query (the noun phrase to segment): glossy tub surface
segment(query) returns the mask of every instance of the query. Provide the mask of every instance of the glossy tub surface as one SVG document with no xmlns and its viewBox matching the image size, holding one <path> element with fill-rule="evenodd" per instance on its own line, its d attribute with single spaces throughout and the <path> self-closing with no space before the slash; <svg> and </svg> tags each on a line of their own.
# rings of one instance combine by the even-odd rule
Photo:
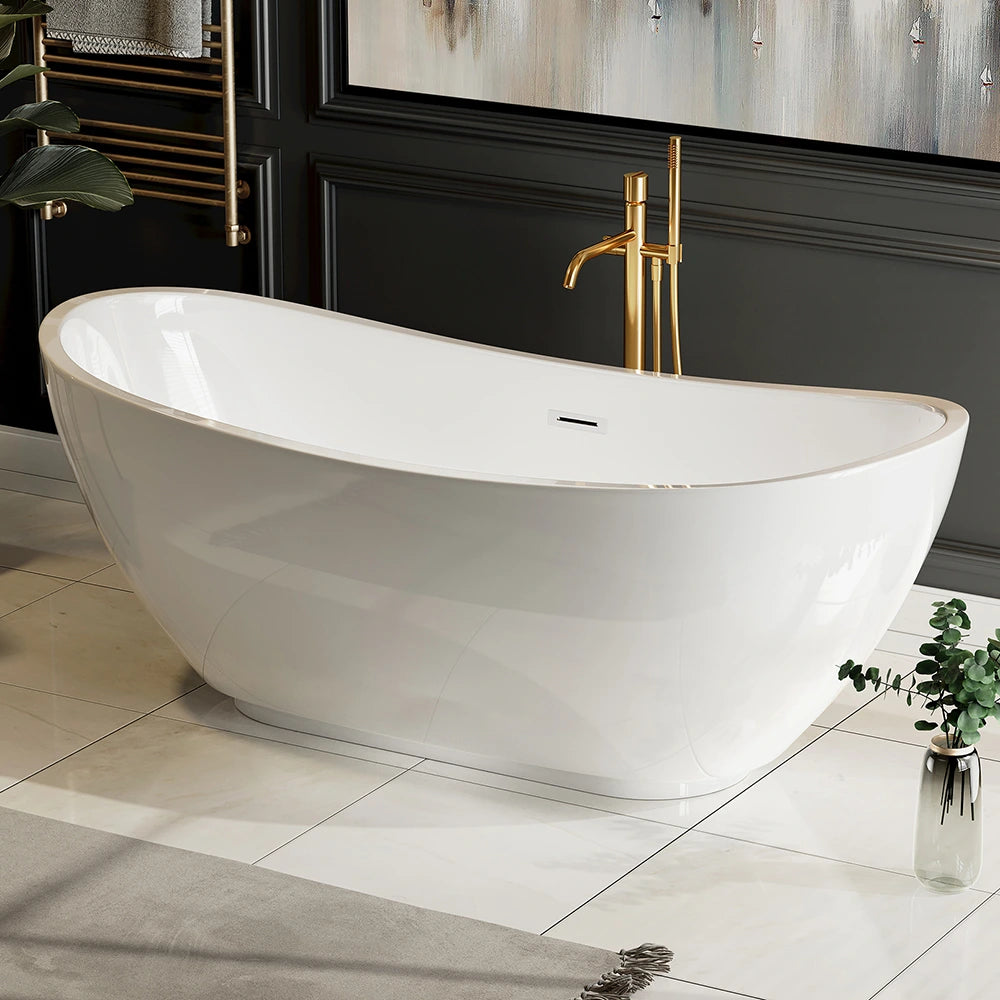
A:
<svg viewBox="0 0 1000 1000">
<path fill-rule="evenodd" d="M 64 303 L 46 317 L 40 335 L 55 420 L 98 527 L 141 598 L 206 682 L 236 699 L 243 712 L 272 724 L 612 795 L 658 798 L 697 794 L 724 787 L 779 754 L 840 691 L 835 664 L 868 656 L 903 602 L 940 524 L 960 461 L 969 417 L 956 404 L 923 397 L 654 376 L 485 348 L 289 303 L 204 290 L 140 289 L 95 294 Z"/>
</svg>

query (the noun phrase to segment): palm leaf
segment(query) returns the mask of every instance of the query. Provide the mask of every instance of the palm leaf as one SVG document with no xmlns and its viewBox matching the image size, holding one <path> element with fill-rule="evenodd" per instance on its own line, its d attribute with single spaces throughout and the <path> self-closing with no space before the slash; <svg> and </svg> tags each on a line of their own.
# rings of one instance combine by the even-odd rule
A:
<svg viewBox="0 0 1000 1000">
<path fill-rule="evenodd" d="M 80 126 L 79 119 L 73 111 L 61 102 L 53 101 L 22 105 L 15 108 L 4 118 L 0 119 L 0 135 L 18 129 L 43 129 L 51 132 L 70 133 L 78 131 Z"/>
<path fill-rule="evenodd" d="M 23 207 L 37 206 L 51 200 L 72 200 L 100 210 L 116 210 L 133 202 L 131 190 L 126 179 L 113 163 L 95 150 L 81 146 L 42 146 L 30 150 L 18 159 L 0 184 L 0 202 L 13 203 Z"/>
<path fill-rule="evenodd" d="M 0 4 L 0 59 L 6 59 L 10 54 L 14 41 L 17 23 L 22 20 L 28 19 L 41 14 L 50 12 L 52 8 L 47 4 L 38 0 L 30 0 L 22 5 Z"/>
<path fill-rule="evenodd" d="M 42 67 L 29 64 L 22 64 L 15 67 L 2 78 L 0 78 L 0 89 L 19 80 L 45 72 Z"/>
</svg>

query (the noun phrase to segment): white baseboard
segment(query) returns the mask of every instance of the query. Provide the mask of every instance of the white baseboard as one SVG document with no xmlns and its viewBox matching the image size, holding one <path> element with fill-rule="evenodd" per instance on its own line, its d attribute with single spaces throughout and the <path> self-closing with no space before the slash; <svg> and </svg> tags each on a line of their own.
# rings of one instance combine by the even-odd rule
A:
<svg viewBox="0 0 1000 1000">
<path fill-rule="evenodd" d="M 83 500 L 58 435 L 2 425 L 0 425 L 0 488 L 78 502 Z"/>
</svg>

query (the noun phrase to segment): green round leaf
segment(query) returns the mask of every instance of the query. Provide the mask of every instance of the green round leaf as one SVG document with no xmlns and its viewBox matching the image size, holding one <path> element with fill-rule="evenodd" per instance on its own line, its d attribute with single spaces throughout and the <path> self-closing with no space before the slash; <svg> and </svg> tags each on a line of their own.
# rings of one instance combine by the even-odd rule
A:
<svg viewBox="0 0 1000 1000">
<path fill-rule="evenodd" d="M 978 720 L 969 715 L 968 711 L 962 711 L 957 721 L 957 726 L 961 731 L 976 730 L 979 724 Z"/>
<path fill-rule="evenodd" d="M 914 728 L 920 731 L 930 731 L 938 728 L 937 724 L 929 720 L 920 719 L 914 722 Z"/>
</svg>

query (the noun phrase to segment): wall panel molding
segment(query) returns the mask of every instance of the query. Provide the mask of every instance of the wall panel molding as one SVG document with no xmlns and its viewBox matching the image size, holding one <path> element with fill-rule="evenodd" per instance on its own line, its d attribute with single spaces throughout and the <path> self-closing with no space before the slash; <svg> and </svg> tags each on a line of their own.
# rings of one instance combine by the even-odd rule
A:
<svg viewBox="0 0 1000 1000">
<path fill-rule="evenodd" d="M 992 547 L 939 539 L 932 547 L 918 577 L 917 583 L 931 587 L 1000 598 L 1000 549 Z M 987 632 L 996 625 L 986 622 Z"/>
<path fill-rule="evenodd" d="M 237 102 L 239 107 L 259 117 L 278 118 L 278 53 L 275 34 L 276 28 L 276 0 L 243 0 L 239 6 L 235 29 L 237 84 Z"/>
<path fill-rule="evenodd" d="M 319 188 L 320 218 L 318 276 L 318 283 L 320 287 L 320 300 L 323 308 L 335 311 L 339 310 L 339 297 L 337 275 L 337 264 L 338 252 L 336 215 L 338 178 L 334 172 L 327 173 L 321 169 L 317 173 Z"/>
<path fill-rule="evenodd" d="M 908 228 L 727 205 L 694 202 L 689 198 L 684 201 L 683 224 L 685 230 L 747 239 L 776 241 L 785 244 L 816 249 L 891 256 L 934 263 L 1000 270 L 1000 241 L 962 235 L 944 235 Z M 335 233 L 330 232 L 332 207 L 336 201 L 330 187 L 344 186 L 482 202 L 503 202 L 602 218 L 606 221 L 621 208 L 618 192 L 462 170 L 416 167 L 393 162 L 317 157 L 312 162 L 321 184 L 322 249 L 325 261 L 335 255 Z M 665 198 L 652 198 L 648 214 L 652 225 L 666 227 L 669 206 Z M 335 291 L 324 288 L 324 302 L 336 301 Z M 324 281 L 329 273 L 324 262 Z"/>
<path fill-rule="evenodd" d="M 231 249 L 235 253 L 256 253 L 258 261 L 259 285 L 257 293 L 265 297 L 283 298 L 283 253 L 281 209 L 281 170 L 280 149 L 254 146 L 240 146 L 238 152 L 238 167 L 249 176 L 251 187 L 250 203 L 254 213 L 250 224 L 252 241 L 249 246 Z"/>
</svg>

